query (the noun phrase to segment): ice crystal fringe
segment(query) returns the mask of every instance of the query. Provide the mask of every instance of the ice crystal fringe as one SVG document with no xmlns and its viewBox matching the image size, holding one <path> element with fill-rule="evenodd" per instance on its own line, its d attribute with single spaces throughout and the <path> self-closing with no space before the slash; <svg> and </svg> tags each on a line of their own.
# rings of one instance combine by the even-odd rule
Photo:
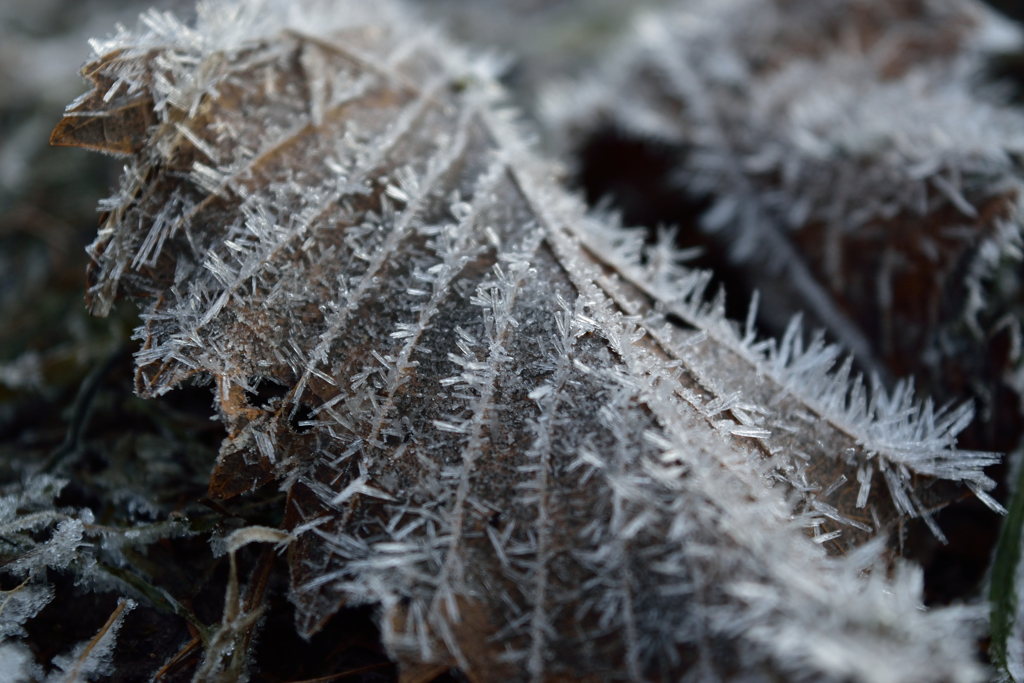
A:
<svg viewBox="0 0 1024 683">
<path fill-rule="evenodd" d="M 758 339 L 753 323 L 757 312 L 758 296 L 753 299 L 744 330 L 725 317 L 723 301 L 706 302 L 704 295 L 711 274 L 676 267 L 670 276 L 645 268 L 634 245 L 629 244 L 624 233 L 599 226 L 581 238 L 624 278 L 659 302 L 662 315 L 671 314 L 699 330 L 750 363 L 756 375 L 768 377 L 838 429 L 855 439 L 867 452 L 868 459 L 878 455 L 885 470 L 905 468 L 935 477 L 968 482 L 986 504 L 1003 513 L 1002 507 L 984 492 L 995 484 L 983 474 L 983 468 L 999 461 L 997 454 L 956 450 L 956 436 L 971 422 L 974 412 L 969 402 L 952 409 L 936 410 L 930 399 L 915 401 L 912 381 L 900 381 L 890 393 L 876 380 L 868 390 L 861 376 L 851 377 L 852 358 L 848 356 L 835 368 L 844 351 L 839 345 L 825 343 L 821 334 L 815 335 L 806 346 L 799 316 L 794 317 L 781 340 Z M 729 382 L 714 365 L 694 360 L 699 372 L 724 389 Z M 915 515 L 914 504 L 908 504 L 904 512 Z M 663 259 L 650 258 L 650 263 L 659 263 Z"/>
<path fill-rule="evenodd" d="M 282 539 L 287 538 L 298 630 L 308 636 L 345 604 L 380 604 L 380 627 L 388 650 L 409 673 L 457 665 L 473 680 L 552 680 L 576 677 L 729 679 L 756 676 L 869 681 L 980 681 L 971 638 L 980 615 L 975 608 L 922 609 L 920 570 L 891 557 L 887 537 L 910 515 L 931 516 L 930 477 L 966 482 L 981 494 L 992 485 L 981 471 L 995 456 L 957 451 L 954 439 L 972 415 L 968 407 L 938 412 L 904 384 L 891 393 L 863 387 L 835 346 L 804 339 L 797 321 L 779 342 L 757 339 L 752 316 L 744 329 L 724 318 L 722 298 L 705 298 L 708 274 L 685 268 L 667 238 L 651 248 L 558 187 L 556 168 L 538 158 L 493 79 L 493 67 L 448 44 L 399 3 L 250 1 L 200 4 L 194 28 L 157 12 L 144 15 L 141 27 L 95 44 L 96 61 L 85 70 L 96 89 L 72 105 L 53 139 L 132 156 L 92 251 L 90 306 L 102 315 L 119 294 L 153 297 L 143 315 L 136 387 L 141 395 L 163 394 L 188 377 L 210 377 L 228 433 L 211 481 L 211 496 L 231 497 L 276 480 L 288 494 Z M 284 386 L 285 396 L 257 401 L 262 383 Z"/>
</svg>

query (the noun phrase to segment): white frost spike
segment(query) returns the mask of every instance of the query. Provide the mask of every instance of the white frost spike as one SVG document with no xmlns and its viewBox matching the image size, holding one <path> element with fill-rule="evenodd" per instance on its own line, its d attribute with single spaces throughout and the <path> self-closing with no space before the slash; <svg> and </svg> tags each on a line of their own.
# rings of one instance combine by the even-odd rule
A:
<svg viewBox="0 0 1024 683">
<path fill-rule="evenodd" d="M 986 486 L 978 457 L 961 457 L 951 446 L 968 413 L 915 409 L 908 387 L 894 395 L 866 392 L 830 345 L 804 342 L 798 325 L 778 344 L 724 319 L 724 297 L 706 298 L 710 275 L 685 268 L 666 236 L 652 247 L 560 189 L 503 103 L 491 68 L 419 25 L 409 6 L 395 2 L 230 2 L 201 5 L 196 28 L 150 13 L 143 27 L 102 44 L 91 77 L 104 95 L 118 78 L 133 85 L 154 118 L 141 132 L 108 111 L 125 103 L 88 96 L 69 112 L 69 135 L 85 135 L 94 116 L 106 134 L 122 125 L 132 154 L 121 195 L 93 247 L 92 308 L 105 312 L 117 292 L 147 294 L 136 384 L 141 395 L 160 395 L 192 375 L 210 375 L 227 433 L 211 482 L 211 495 L 228 498 L 276 481 L 288 494 L 282 535 L 252 531 L 252 539 L 290 542 L 291 593 L 300 633 L 313 635 L 344 604 L 378 604 L 384 645 L 408 673 L 458 666 L 473 680 L 724 678 L 736 673 L 822 680 L 980 681 L 970 634 L 973 612 L 920 609 L 919 572 L 884 570 L 893 557 L 885 538 L 926 493 L 909 473 L 920 470 Z M 245 670 L 246 634 L 259 612 L 240 610 L 233 581 L 217 641 L 202 674 Z M 284 394 L 265 401 L 252 392 L 268 381 Z M 217 173 L 217 193 L 196 161 Z M 853 505 L 862 490 L 872 517 Z M 361 83 L 341 97 L 333 83 Z M 176 217 L 160 213 L 173 200 Z"/>
</svg>

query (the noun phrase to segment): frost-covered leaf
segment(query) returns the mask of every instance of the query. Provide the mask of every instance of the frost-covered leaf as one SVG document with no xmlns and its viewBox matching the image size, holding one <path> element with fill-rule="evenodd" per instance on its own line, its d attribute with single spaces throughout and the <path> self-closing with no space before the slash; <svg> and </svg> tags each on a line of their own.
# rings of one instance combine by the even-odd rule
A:
<svg viewBox="0 0 1024 683">
<path fill-rule="evenodd" d="M 136 386 L 142 396 L 162 395 L 187 379 L 211 380 L 228 434 L 211 480 L 210 495 L 226 499 L 276 480 L 289 494 L 284 515 L 298 631 L 312 635 L 344 605 L 378 604 L 384 642 L 411 680 L 456 664 L 473 680 L 534 680 L 779 675 L 833 680 L 979 680 L 969 635 L 977 609 L 920 610 L 920 572 L 882 552 L 905 519 L 928 514 L 943 499 L 936 478 L 965 483 L 981 495 L 993 485 L 981 472 L 996 456 L 956 450 L 956 436 L 972 417 L 969 406 L 944 411 L 915 401 L 911 387 L 867 389 L 837 348 L 805 337 L 797 322 L 778 343 L 724 318 L 722 299 L 705 299 L 709 274 L 685 269 L 668 241 L 646 246 L 641 235 L 592 214 L 558 187 L 557 170 L 536 158 L 503 105 L 491 64 L 466 54 L 418 22 L 408 6 L 392 3 L 255 1 L 201 4 L 194 28 L 166 14 L 148 13 L 140 28 L 94 44 L 96 60 L 84 70 L 96 89 L 75 101 L 57 130 L 60 141 L 132 155 L 91 251 L 89 307 L 103 315 L 119 296 L 147 297 Z M 249 633 L 249 612 L 230 594 L 224 634 Z"/>
<path fill-rule="evenodd" d="M 775 320 L 802 309 L 858 356 L 861 365 L 881 374 L 916 374 L 946 398 L 976 393 L 997 411 L 1001 397 L 972 385 L 971 379 L 988 374 L 996 384 L 1004 368 L 988 369 L 985 359 L 996 355 L 985 335 L 996 335 L 1000 314 L 981 316 L 995 295 L 988 290 L 1001 262 L 1021 259 L 1021 161 L 1024 115 L 1005 105 L 1002 91 L 977 82 L 990 54 L 1022 45 L 1019 30 L 974 0 L 844 0 L 839 2 L 732 0 L 693 0 L 637 21 L 633 38 L 582 86 L 552 88 L 545 107 L 549 124 L 572 146 L 602 126 L 615 126 L 633 136 L 652 137 L 675 146 L 684 157 L 677 173 L 679 192 L 710 201 L 701 222 L 744 267 L 751 284 L 764 292 Z"/>
</svg>

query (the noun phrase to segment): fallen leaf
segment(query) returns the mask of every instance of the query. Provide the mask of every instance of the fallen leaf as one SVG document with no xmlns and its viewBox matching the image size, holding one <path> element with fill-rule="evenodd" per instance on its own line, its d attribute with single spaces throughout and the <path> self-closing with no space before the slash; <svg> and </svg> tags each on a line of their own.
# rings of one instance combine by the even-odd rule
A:
<svg viewBox="0 0 1024 683">
<path fill-rule="evenodd" d="M 972 609 L 920 610 L 919 572 L 882 551 L 906 518 L 930 515 L 935 477 L 968 483 L 982 498 L 992 485 L 981 470 L 997 456 L 956 450 L 956 435 L 972 417 L 969 405 L 943 412 L 915 401 L 910 387 L 867 389 L 835 347 L 805 338 L 797 322 L 779 343 L 724 318 L 722 298 L 705 299 L 709 274 L 684 268 L 668 241 L 646 246 L 642 235 L 593 214 L 559 187 L 559 171 L 538 158 L 503 102 L 492 65 L 449 44 L 398 3 L 251 2 L 202 5 L 194 28 L 158 12 L 145 15 L 145 28 L 97 44 L 94 85 L 149 94 L 155 123 L 128 166 L 91 253 L 90 308 L 103 315 L 119 296 L 146 297 L 136 375 L 139 395 L 156 396 L 191 378 L 212 383 L 226 431 L 210 494 L 229 498 L 275 480 L 288 494 L 284 528 L 290 536 L 291 593 L 300 634 L 312 635 L 344 605 L 379 604 L 383 640 L 409 681 L 455 665 L 474 681 L 736 676 L 742 671 L 852 680 L 980 680 L 969 637 Z"/>
</svg>

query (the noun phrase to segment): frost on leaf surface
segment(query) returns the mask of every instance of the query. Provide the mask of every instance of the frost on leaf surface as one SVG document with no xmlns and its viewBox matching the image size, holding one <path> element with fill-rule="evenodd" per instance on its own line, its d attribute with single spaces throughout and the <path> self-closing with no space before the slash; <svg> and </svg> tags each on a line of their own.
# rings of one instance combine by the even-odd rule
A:
<svg viewBox="0 0 1024 683">
<path fill-rule="evenodd" d="M 91 252 L 89 306 L 102 315 L 120 295 L 145 299 L 136 388 L 143 397 L 164 393 L 188 378 L 211 379 L 228 433 L 211 479 L 211 496 L 227 498 L 276 481 L 286 492 L 291 590 L 300 633 L 313 634 L 344 605 L 378 604 L 384 642 L 412 681 L 457 664 L 472 680 L 632 679 L 733 676 L 756 671 L 834 680 L 978 680 L 968 627 L 978 615 L 968 609 L 920 610 L 920 572 L 896 559 L 889 573 L 884 545 L 907 517 L 924 516 L 941 501 L 936 477 L 985 493 L 991 454 L 957 451 L 956 435 L 971 418 L 969 407 L 939 412 L 904 386 L 892 394 L 863 387 L 834 347 L 805 339 L 797 324 L 777 343 L 724 318 L 722 300 L 704 297 L 709 274 L 685 269 L 668 242 L 646 247 L 641 236 L 593 215 L 558 187 L 556 170 L 536 158 L 503 103 L 490 66 L 444 41 L 399 3 L 204 3 L 192 28 L 165 14 L 145 14 L 140 28 L 95 44 L 96 60 L 84 69 L 95 88 L 70 106 L 53 139 L 131 156 Z"/>
<path fill-rule="evenodd" d="M 816 326 L 826 326 L 867 368 L 883 376 L 916 375 L 947 399 L 976 391 L 961 375 L 985 374 L 986 335 L 996 336 L 1000 313 L 991 311 L 997 267 L 1021 259 L 1021 159 L 1024 117 L 1006 103 L 1004 90 L 982 83 L 987 59 L 1000 51 L 1021 49 L 1020 30 L 975 0 L 843 0 L 838 2 L 734 0 L 693 0 L 638 19 L 632 38 L 582 85 L 552 89 L 544 110 L 566 145 L 576 146 L 597 129 L 611 126 L 632 136 L 666 142 L 679 151 L 678 192 L 709 203 L 700 223 L 742 265 L 750 284 L 763 292 L 776 319 L 803 309 Z M 978 394 L 998 411 L 1000 398 Z"/>
</svg>

